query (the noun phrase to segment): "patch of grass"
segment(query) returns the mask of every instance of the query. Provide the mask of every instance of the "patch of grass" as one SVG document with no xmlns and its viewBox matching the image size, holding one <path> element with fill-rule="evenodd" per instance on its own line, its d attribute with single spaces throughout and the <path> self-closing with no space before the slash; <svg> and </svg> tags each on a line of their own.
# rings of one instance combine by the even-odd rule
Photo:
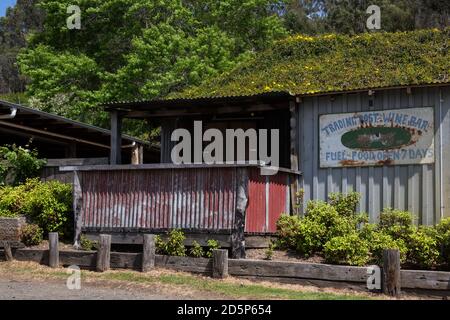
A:
<svg viewBox="0 0 450 320">
<path fill-rule="evenodd" d="M 318 292 L 304 292 L 287 289 L 271 287 L 255 284 L 239 284 L 214 280 L 196 276 L 169 274 L 156 277 L 132 272 L 124 271 L 119 273 L 104 273 L 99 276 L 104 279 L 140 283 L 158 282 L 164 284 L 176 286 L 186 286 L 193 289 L 217 293 L 225 295 L 233 298 L 246 297 L 265 299 L 281 299 L 304 300 L 359 300 L 368 299 L 368 297 L 356 295 L 339 294 Z"/>
<path fill-rule="evenodd" d="M 342 295 L 330 293 L 308 292 L 303 292 L 294 290 L 271 287 L 255 284 L 240 284 L 204 279 L 201 281 L 196 277 L 176 275 L 162 275 L 159 279 L 162 283 L 177 285 L 186 285 L 201 290 L 214 292 L 237 298 L 244 296 L 250 296 L 254 298 L 267 299 L 281 299 L 304 300 L 346 300 L 365 299 L 365 297 L 353 295 Z"/>
</svg>

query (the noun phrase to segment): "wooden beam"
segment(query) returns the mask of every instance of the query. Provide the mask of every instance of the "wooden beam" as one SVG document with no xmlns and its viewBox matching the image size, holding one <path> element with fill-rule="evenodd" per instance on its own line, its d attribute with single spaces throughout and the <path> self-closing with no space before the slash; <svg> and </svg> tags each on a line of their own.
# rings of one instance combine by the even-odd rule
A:
<svg viewBox="0 0 450 320">
<path fill-rule="evenodd" d="M 11 249 L 11 247 L 8 241 L 3 241 L 2 244 L 3 247 L 6 260 L 7 261 L 13 261 L 13 257 Z"/>
<path fill-rule="evenodd" d="M 102 234 L 99 238 L 98 250 L 97 255 L 97 261 L 96 270 L 100 272 L 102 272 L 106 271 L 110 269 L 111 243 L 111 235 Z"/>
<path fill-rule="evenodd" d="M 272 261 L 255 260 L 247 259 L 235 260 L 229 259 L 229 274 L 235 276 L 248 276 L 275 277 L 314 279 L 323 280 L 356 282 L 365 284 L 367 280 L 367 267 L 342 266 L 316 263 L 311 263 Z"/>
<path fill-rule="evenodd" d="M 392 296 L 396 296 L 400 295 L 401 287 L 400 259 L 400 253 L 398 249 L 387 249 L 383 251 L 383 282 L 382 280 L 383 293 Z"/>
<path fill-rule="evenodd" d="M 295 101 L 290 101 L 289 105 L 290 115 L 290 154 L 291 170 L 297 171 L 299 170 L 298 139 L 298 128 L 297 124 L 298 118 L 298 107 Z M 296 206 L 298 186 L 298 181 L 297 177 L 290 177 L 290 190 L 291 194 L 290 196 L 291 202 L 291 206 L 293 214 L 299 214 L 299 210 Z"/>
<path fill-rule="evenodd" d="M 156 249 L 155 244 L 155 235 L 148 234 L 144 234 L 143 237 L 143 246 L 142 267 L 142 272 L 147 272 L 155 268 L 155 253 Z"/>
<path fill-rule="evenodd" d="M 58 233 L 56 232 L 51 232 L 47 235 L 49 235 L 49 266 L 52 268 L 58 268 L 59 266 L 59 240 Z"/>
<path fill-rule="evenodd" d="M 222 279 L 228 277 L 228 250 L 224 250 L 223 249 L 219 250 L 213 250 L 213 264 L 212 268 L 213 270 L 212 274 L 213 278 L 218 278 Z"/>
<path fill-rule="evenodd" d="M 81 212 L 83 203 L 82 192 L 82 173 L 77 171 L 74 172 L 73 191 L 73 201 L 74 223 L 75 230 L 74 239 L 74 247 L 78 250 L 80 247 L 80 240 L 82 228 L 82 219 Z"/>
<path fill-rule="evenodd" d="M 264 167 L 258 164 L 252 164 L 248 163 L 244 164 L 215 164 L 211 165 L 207 164 L 185 164 L 179 165 L 167 163 L 163 163 L 159 164 L 154 164 L 132 165 L 97 165 L 75 166 L 63 166 L 59 169 L 62 171 L 94 171 L 137 170 L 150 170 L 173 169 L 199 169 L 222 168 L 248 168 L 252 167 L 259 168 Z M 289 169 L 281 168 L 277 168 L 279 172 L 284 172 L 289 173 L 295 175 L 299 175 L 302 173 L 300 172 Z"/>
<path fill-rule="evenodd" d="M 131 155 L 132 153 L 131 159 L 131 163 L 134 165 L 139 165 L 143 164 L 143 154 L 144 154 L 143 150 L 144 150 L 142 145 L 136 143 L 132 148 Z"/>
<path fill-rule="evenodd" d="M 121 164 L 121 157 L 122 135 L 122 117 L 118 111 L 111 111 L 110 115 L 111 119 L 111 132 L 110 155 L 110 164 L 114 165 L 117 164 Z"/>
<path fill-rule="evenodd" d="M 142 118 L 167 117 L 190 116 L 200 116 L 208 114 L 232 114 L 230 113 L 238 114 L 262 111 L 270 111 L 282 109 L 280 107 L 272 104 L 255 104 L 257 105 L 245 106 L 242 105 L 236 106 L 227 105 L 214 107 L 212 106 L 206 106 L 179 108 L 171 108 L 151 110 L 135 110 L 127 112 L 125 116 L 128 118 Z"/>
</svg>

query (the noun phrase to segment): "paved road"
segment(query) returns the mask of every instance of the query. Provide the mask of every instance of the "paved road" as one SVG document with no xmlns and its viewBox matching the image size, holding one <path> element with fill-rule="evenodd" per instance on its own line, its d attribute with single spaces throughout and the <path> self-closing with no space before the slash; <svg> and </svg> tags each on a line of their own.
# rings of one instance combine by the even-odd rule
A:
<svg viewBox="0 0 450 320">
<path fill-rule="evenodd" d="M 86 284 L 79 290 L 71 290 L 67 289 L 65 282 L 61 281 L 33 282 L 25 280 L 10 280 L 0 279 L 0 300 L 62 300 L 129 300 L 127 299 L 141 300 L 181 299 L 180 297 L 168 296 L 153 293 L 142 290 L 129 290 L 118 288 L 100 287 L 102 286 Z"/>
</svg>

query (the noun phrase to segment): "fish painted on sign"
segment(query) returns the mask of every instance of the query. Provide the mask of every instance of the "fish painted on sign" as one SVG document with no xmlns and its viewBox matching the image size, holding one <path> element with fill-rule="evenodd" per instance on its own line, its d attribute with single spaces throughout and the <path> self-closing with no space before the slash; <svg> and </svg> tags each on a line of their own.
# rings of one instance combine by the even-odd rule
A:
<svg viewBox="0 0 450 320">
<path fill-rule="evenodd" d="M 378 127 L 365 127 L 352 130 L 344 134 L 341 138 L 341 143 L 348 148 L 362 150 L 388 150 L 401 148 L 413 144 L 417 141 L 419 135 L 415 134 L 415 132 L 410 129 L 401 127 L 387 127 L 382 126 Z"/>
</svg>

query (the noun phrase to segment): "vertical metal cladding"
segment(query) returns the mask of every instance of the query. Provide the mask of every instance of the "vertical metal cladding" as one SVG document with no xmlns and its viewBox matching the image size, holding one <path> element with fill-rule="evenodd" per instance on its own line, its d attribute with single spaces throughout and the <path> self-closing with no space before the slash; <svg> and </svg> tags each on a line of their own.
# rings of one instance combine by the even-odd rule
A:
<svg viewBox="0 0 450 320">
<path fill-rule="evenodd" d="M 275 175 L 269 176 L 261 176 L 258 168 L 251 168 L 249 174 L 249 202 L 246 214 L 246 222 L 245 231 L 248 233 L 276 233 L 276 222 L 282 213 L 289 212 L 289 174 L 284 172 L 279 172 Z"/>
<path fill-rule="evenodd" d="M 370 96 L 365 92 L 303 98 L 303 102 L 299 105 L 298 120 L 298 127 L 300 158 L 300 171 L 304 172 L 300 180 L 305 192 L 304 196 L 305 202 L 312 199 L 326 199 L 331 192 L 347 192 L 351 190 L 359 192 L 363 196 L 358 210 L 369 213 L 371 221 L 377 221 L 383 208 L 392 207 L 410 211 L 416 216 L 416 223 L 429 225 L 439 222 L 440 218 L 450 216 L 450 86 L 443 87 L 432 87 L 412 88 L 410 95 L 406 89 L 384 90 L 376 91 L 374 95 Z M 434 140 L 435 150 L 435 163 L 420 165 L 402 165 L 367 167 L 319 168 L 319 115 L 324 114 L 407 108 L 414 107 L 434 107 L 435 136 Z"/>
<path fill-rule="evenodd" d="M 181 229 L 220 231 L 232 229 L 234 224 L 235 204 L 236 168 L 207 168 L 193 169 L 182 169 L 90 171 L 82 172 L 82 189 L 83 205 L 81 214 L 84 228 L 103 228 L 160 229 L 183 228 Z"/>
</svg>

